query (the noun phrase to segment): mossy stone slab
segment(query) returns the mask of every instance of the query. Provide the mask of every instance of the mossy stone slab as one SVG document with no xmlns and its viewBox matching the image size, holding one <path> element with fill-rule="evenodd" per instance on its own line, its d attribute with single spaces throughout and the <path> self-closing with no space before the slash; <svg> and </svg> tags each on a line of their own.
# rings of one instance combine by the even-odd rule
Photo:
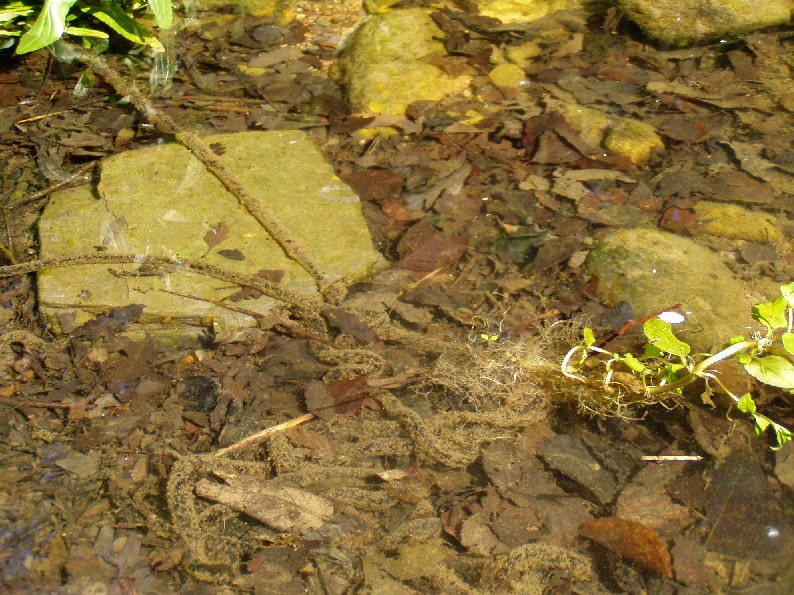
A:
<svg viewBox="0 0 794 595">
<path fill-rule="evenodd" d="M 98 188 L 80 187 L 55 193 L 39 223 L 42 259 L 86 254 L 113 253 L 198 259 L 240 274 L 254 275 L 263 270 L 283 271 L 282 285 L 306 294 L 318 291 L 310 275 L 284 254 L 280 247 L 206 168 L 180 144 L 164 144 L 119 154 L 104 160 Z M 274 131 L 214 135 L 203 138 L 260 202 L 268 206 L 310 253 L 323 273 L 333 279 L 360 280 L 384 264 L 381 255 L 374 250 L 357 195 L 338 178 L 310 138 L 302 131 Z M 141 274 L 137 264 L 115 266 L 89 265 L 42 270 L 38 278 L 40 309 L 58 331 L 63 313 L 75 312 L 77 324 L 113 307 L 137 303 L 146 305 L 141 323 L 148 330 L 164 329 L 179 335 L 190 327 L 203 328 L 210 322 L 218 331 L 256 324 L 252 317 L 211 303 L 173 295 L 179 293 L 216 301 L 226 299 L 239 289 L 203 275 L 177 270 Z M 271 299 L 261 297 L 231 304 L 262 314 L 274 306 Z M 212 229 L 228 229 L 227 237 L 210 249 L 204 238 Z"/>
</svg>

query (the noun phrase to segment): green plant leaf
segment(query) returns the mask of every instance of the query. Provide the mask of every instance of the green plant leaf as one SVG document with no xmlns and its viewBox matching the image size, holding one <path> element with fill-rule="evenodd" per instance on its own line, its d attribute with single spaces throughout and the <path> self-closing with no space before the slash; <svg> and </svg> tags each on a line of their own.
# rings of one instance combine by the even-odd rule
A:
<svg viewBox="0 0 794 595">
<path fill-rule="evenodd" d="M 652 359 L 657 359 L 663 357 L 663 352 L 657 347 L 651 344 L 645 344 L 643 352 L 644 357 Z"/>
<path fill-rule="evenodd" d="M 755 424 L 754 428 L 755 432 L 758 436 L 762 435 L 766 430 L 773 422 L 767 417 L 760 414 L 753 414 L 754 424 Z"/>
<path fill-rule="evenodd" d="M 690 346 L 686 343 L 678 339 L 673 333 L 670 324 L 658 318 L 652 318 L 644 323 L 643 330 L 650 343 L 662 351 L 677 356 L 684 357 L 690 353 Z"/>
<path fill-rule="evenodd" d="M 790 308 L 794 308 L 794 282 L 785 285 L 780 287 L 781 293 L 784 298 L 787 302 Z"/>
<path fill-rule="evenodd" d="M 781 449 L 785 443 L 792 440 L 792 433 L 788 429 L 773 422 L 772 421 L 772 425 L 775 432 L 777 443 L 776 445 L 771 447 L 771 450 L 776 451 Z"/>
<path fill-rule="evenodd" d="M 744 366 L 746 371 L 752 376 L 762 382 L 769 385 L 784 388 L 794 388 L 794 365 L 785 358 L 775 355 L 767 355 L 763 357 L 753 357 L 751 361 Z"/>
<path fill-rule="evenodd" d="M 7 23 L 19 18 L 31 15 L 34 11 L 32 6 L 19 2 L 11 2 L 0 7 L 0 23 Z M 4 29 L 3 34 L 7 34 Z M 5 30 L 6 25 L 2 26 Z"/>
<path fill-rule="evenodd" d="M 781 341 L 786 351 L 794 356 L 794 333 L 784 333 L 781 337 Z"/>
<path fill-rule="evenodd" d="M 28 53 L 43 48 L 57 41 L 64 33 L 66 17 L 71 8 L 77 0 L 44 0 L 44 5 L 36 20 L 27 32 L 22 35 L 17 46 L 16 53 L 21 54 Z"/>
<path fill-rule="evenodd" d="M 754 414 L 756 410 L 756 406 L 754 401 L 749 393 L 744 393 L 737 403 L 737 408 L 742 412 L 750 414 Z"/>
<path fill-rule="evenodd" d="M 592 328 L 586 327 L 583 330 L 583 340 L 586 347 L 590 347 L 591 345 L 595 344 L 596 340 Z"/>
<path fill-rule="evenodd" d="M 670 382 L 676 382 L 681 379 L 689 373 L 689 371 L 683 364 L 667 363 L 665 366 L 665 378 Z"/>
<path fill-rule="evenodd" d="M 752 356 L 740 352 L 736 354 L 736 358 L 742 365 L 746 365 L 752 362 Z"/>
<path fill-rule="evenodd" d="M 138 23 L 118 6 L 110 4 L 100 6 L 80 6 L 81 11 L 92 16 L 101 22 L 109 26 L 112 30 L 132 42 L 137 44 L 146 45 L 158 50 L 163 50 L 162 46 L 153 33 Z"/>
<path fill-rule="evenodd" d="M 148 0 L 149 5 L 155 16 L 155 19 L 158 27 L 162 29 L 169 29 L 173 23 L 173 15 L 172 11 L 171 0 Z"/>
<path fill-rule="evenodd" d="M 89 37 L 107 39 L 109 38 L 109 34 L 107 32 L 91 29 L 79 27 L 66 27 L 64 32 L 70 35 L 85 37 Z"/>
<path fill-rule="evenodd" d="M 786 297 L 782 296 L 771 302 L 766 302 L 753 306 L 752 311 L 752 317 L 757 321 L 762 323 L 770 329 L 786 328 L 788 323 L 785 312 L 788 305 Z"/>
<path fill-rule="evenodd" d="M 638 360 L 632 354 L 628 353 L 623 356 L 615 360 L 620 362 L 627 366 L 632 372 L 640 373 L 644 372 L 646 368 L 644 364 Z"/>
</svg>

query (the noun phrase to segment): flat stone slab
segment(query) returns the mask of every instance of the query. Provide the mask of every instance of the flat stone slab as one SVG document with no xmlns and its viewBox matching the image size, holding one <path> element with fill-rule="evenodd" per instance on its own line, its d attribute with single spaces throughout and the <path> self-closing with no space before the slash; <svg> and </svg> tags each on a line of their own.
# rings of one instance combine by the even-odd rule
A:
<svg viewBox="0 0 794 595">
<path fill-rule="evenodd" d="M 317 293 L 316 283 L 306 271 L 285 255 L 281 248 L 206 168 L 180 144 L 164 144 L 119 154 L 105 160 L 97 189 L 86 186 L 55 192 L 39 223 L 42 259 L 89 254 L 115 254 L 152 255 L 199 260 L 240 274 L 255 275 L 268 270 L 270 275 L 283 276 L 280 285 L 305 294 Z M 331 279 L 359 280 L 382 267 L 384 260 L 373 247 L 357 195 L 339 179 L 311 139 L 302 131 L 274 131 L 212 135 L 203 139 L 244 183 L 246 190 L 271 209 L 278 218 L 307 249 L 321 271 Z M 46 269 L 38 275 L 39 310 L 57 331 L 63 332 L 117 306 L 144 304 L 140 326 L 147 331 L 182 336 L 212 328 L 217 331 L 256 325 L 253 317 L 204 300 L 225 301 L 239 291 L 238 287 L 200 274 L 179 270 L 142 271 L 137 264 L 113 265 L 85 265 Z M 263 314 L 274 306 L 273 299 L 262 297 L 224 303 Z"/>
</svg>

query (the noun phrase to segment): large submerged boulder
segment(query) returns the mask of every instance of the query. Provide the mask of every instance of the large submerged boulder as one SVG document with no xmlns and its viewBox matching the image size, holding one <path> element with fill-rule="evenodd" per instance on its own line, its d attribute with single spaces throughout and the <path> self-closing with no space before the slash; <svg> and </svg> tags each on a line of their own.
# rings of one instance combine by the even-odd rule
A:
<svg viewBox="0 0 794 595">
<path fill-rule="evenodd" d="M 673 234 L 650 229 L 624 229 L 607 234 L 590 252 L 585 263 L 586 272 L 599 280 L 597 294 L 600 300 L 609 305 L 616 305 L 623 300 L 629 302 L 637 319 L 679 303 L 688 320 L 681 338 L 687 341 L 698 351 L 709 351 L 724 344 L 733 336 L 747 332 L 746 328 L 752 321 L 750 317 L 751 308 L 758 300 L 749 287 L 732 274 L 719 255 L 693 240 Z"/>
<path fill-rule="evenodd" d="M 618 0 L 618 7 L 627 17 L 633 21 L 650 37 L 662 43 L 677 46 L 711 42 L 724 37 L 736 37 L 759 29 L 786 24 L 790 21 L 794 10 L 794 0 Z"/>
</svg>

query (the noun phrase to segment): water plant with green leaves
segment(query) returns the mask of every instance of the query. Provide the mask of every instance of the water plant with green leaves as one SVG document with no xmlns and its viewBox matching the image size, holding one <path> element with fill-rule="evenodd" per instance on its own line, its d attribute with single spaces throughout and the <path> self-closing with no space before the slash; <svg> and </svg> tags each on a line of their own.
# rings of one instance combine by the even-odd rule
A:
<svg viewBox="0 0 794 595">
<path fill-rule="evenodd" d="M 150 47 L 158 52 L 164 49 L 155 34 L 138 17 L 147 4 L 154 15 L 157 27 L 162 30 L 169 29 L 173 22 L 171 0 L 20 0 L 6 1 L 0 0 L 0 48 L 9 48 L 16 42 L 16 54 L 24 54 L 50 46 L 66 35 L 81 39 L 84 45 L 100 52 L 107 48 L 112 34 L 123 37 L 132 43 Z"/>
<path fill-rule="evenodd" d="M 793 437 L 790 430 L 757 411 L 755 402 L 750 392 L 739 396 L 727 388 L 714 370 L 715 364 L 734 357 L 748 374 L 763 384 L 794 391 L 794 282 L 780 287 L 781 295 L 775 300 L 758 304 L 752 308 L 752 318 L 766 329 L 754 332 L 749 339 L 740 335 L 732 338 L 724 348 L 716 353 L 693 354 L 689 344 L 676 337 L 669 322 L 656 314 L 643 321 L 643 331 L 647 340 L 642 353 L 616 353 L 605 348 L 612 338 L 598 342 L 591 328 L 584 328 L 582 341 L 568 351 L 561 364 L 562 372 L 567 378 L 589 384 L 600 383 L 600 388 L 609 393 L 628 391 L 639 392 L 647 398 L 645 402 L 650 403 L 667 395 L 676 397 L 681 394 L 684 388 L 699 380 L 718 385 L 735 403 L 738 410 L 752 417 L 756 434 L 760 436 L 770 430 L 774 437 L 773 449 L 778 449 Z"/>
</svg>

